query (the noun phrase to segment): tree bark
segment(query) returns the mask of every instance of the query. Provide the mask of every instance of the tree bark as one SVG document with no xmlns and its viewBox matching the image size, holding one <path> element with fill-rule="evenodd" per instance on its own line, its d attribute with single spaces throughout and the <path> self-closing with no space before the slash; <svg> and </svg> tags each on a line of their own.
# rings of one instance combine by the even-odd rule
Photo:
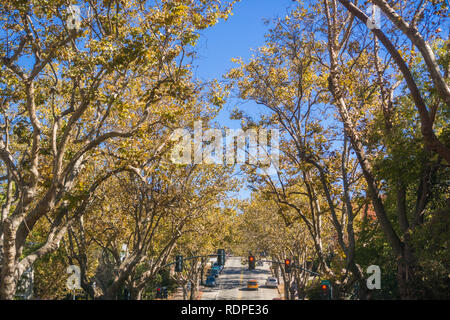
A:
<svg viewBox="0 0 450 320">
<path fill-rule="evenodd" d="M 0 299 L 5 300 L 12 300 L 14 296 L 18 279 L 16 279 L 15 274 L 15 265 L 16 261 L 15 256 L 16 256 L 15 247 L 15 229 L 13 225 L 11 218 L 7 218 L 4 222 L 3 227 L 4 232 L 3 247 L 3 260 L 1 272 L 0 293 Z"/>
</svg>

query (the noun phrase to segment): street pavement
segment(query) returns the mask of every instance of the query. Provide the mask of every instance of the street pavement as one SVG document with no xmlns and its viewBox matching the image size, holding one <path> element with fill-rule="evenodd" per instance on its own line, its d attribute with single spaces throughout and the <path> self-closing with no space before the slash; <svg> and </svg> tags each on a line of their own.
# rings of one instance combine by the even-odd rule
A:
<svg viewBox="0 0 450 320">
<path fill-rule="evenodd" d="M 280 298 L 280 294 L 276 288 L 265 288 L 265 280 L 271 275 L 270 270 L 270 263 L 265 262 L 262 266 L 256 266 L 255 270 L 248 270 L 248 264 L 242 265 L 241 262 L 241 257 L 228 257 L 223 270 L 217 279 L 218 285 L 214 288 L 202 287 L 201 300 L 271 300 L 275 298 Z M 247 289 L 247 281 L 251 279 L 257 280 L 260 288 L 257 290 L 253 290 Z"/>
</svg>

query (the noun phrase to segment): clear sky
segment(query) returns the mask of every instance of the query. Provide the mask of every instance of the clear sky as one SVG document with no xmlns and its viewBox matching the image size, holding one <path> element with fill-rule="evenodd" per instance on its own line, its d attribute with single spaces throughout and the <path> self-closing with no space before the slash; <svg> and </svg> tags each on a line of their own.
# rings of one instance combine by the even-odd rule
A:
<svg viewBox="0 0 450 320">
<path fill-rule="evenodd" d="M 197 68 L 195 76 L 202 80 L 221 79 L 223 75 L 235 65 L 231 62 L 231 58 L 235 58 L 242 57 L 244 61 L 248 61 L 252 54 L 252 49 L 256 49 L 264 44 L 264 37 L 270 26 L 264 24 L 264 19 L 271 19 L 279 17 L 284 17 L 287 13 L 296 3 L 291 0 L 242 0 L 233 8 L 233 15 L 226 21 L 221 21 L 213 27 L 202 32 L 200 40 L 197 47 L 198 53 L 198 58 L 196 62 Z M 230 120 L 230 113 L 236 105 L 237 99 L 230 99 L 221 112 L 216 120 L 221 127 L 226 126 L 230 128 L 240 128 L 240 122 L 236 120 Z M 265 111 L 260 109 L 263 108 L 250 101 L 242 105 L 240 101 L 239 108 L 243 110 L 248 114 L 255 115 Z M 240 198 L 247 198 L 250 193 L 245 186 L 237 196 Z"/>
<path fill-rule="evenodd" d="M 203 80 L 209 80 L 214 78 L 219 79 L 230 69 L 236 65 L 230 61 L 233 58 L 241 57 L 246 61 L 252 56 L 252 49 L 256 49 L 264 44 L 264 36 L 270 27 L 264 24 L 263 20 L 286 16 L 288 10 L 296 3 L 291 0 L 242 0 L 234 6 L 233 15 L 226 21 L 221 21 L 213 27 L 202 32 L 200 40 L 198 44 L 198 58 L 196 62 L 198 67 L 195 76 Z M 220 114 L 217 121 L 221 126 L 227 126 L 233 128 L 239 128 L 239 121 L 235 121 L 229 120 L 230 111 L 234 108 L 236 101 L 231 100 Z M 258 111 L 253 108 L 262 108 L 252 103 L 249 103 L 240 107 L 252 114 Z"/>
</svg>

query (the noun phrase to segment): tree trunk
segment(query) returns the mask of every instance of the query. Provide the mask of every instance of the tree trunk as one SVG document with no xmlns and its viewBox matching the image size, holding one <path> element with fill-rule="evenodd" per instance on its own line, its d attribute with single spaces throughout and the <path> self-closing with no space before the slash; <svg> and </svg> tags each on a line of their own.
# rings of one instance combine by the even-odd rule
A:
<svg viewBox="0 0 450 320">
<path fill-rule="evenodd" d="M 3 252 L 3 259 L 1 272 L 0 277 L 0 299 L 5 300 L 12 300 L 15 294 L 17 282 L 15 270 L 16 263 L 15 236 L 15 231 L 10 218 L 9 218 L 4 221 L 3 229 L 4 227 Z"/>
<path fill-rule="evenodd" d="M 13 300 L 15 294 L 17 282 L 14 276 L 14 265 L 3 265 L 2 268 L 2 282 L 0 285 L 0 300 Z"/>
<path fill-rule="evenodd" d="M 186 283 L 184 283 L 183 285 L 182 283 L 183 298 L 183 300 L 187 300 L 187 292 Z"/>
<path fill-rule="evenodd" d="M 283 276 L 284 282 L 284 290 L 285 300 L 290 300 L 290 294 L 289 285 L 288 280 L 287 282 L 285 276 Z"/>
<path fill-rule="evenodd" d="M 191 283 L 190 298 L 190 300 L 197 300 L 197 282 L 196 280 Z"/>
<path fill-rule="evenodd" d="M 142 298 L 142 294 L 143 288 L 130 288 L 130 296 L 131 300 L 141 300 Z"/>
</svg>

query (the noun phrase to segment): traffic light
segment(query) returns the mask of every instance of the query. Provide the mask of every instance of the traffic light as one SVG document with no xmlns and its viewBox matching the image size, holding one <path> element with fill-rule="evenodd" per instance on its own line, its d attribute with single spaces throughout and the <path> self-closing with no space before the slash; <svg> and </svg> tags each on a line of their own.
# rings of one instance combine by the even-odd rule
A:
<svg viewBox="0 0 450 320">
<path fill-rule="evenodd" d="M 329 281 L 327 280 L 322 280 L 321 283 L 321 295 L 323 300 L 331 300 L 331 285 Z"/>
<path fill-rule="evenodd" d="M 160 287 L 157 287 L 156 290 L 156 298 L 162 298 L 162 291 Z"/>
<path fill-rule="evenodd" d="M 223 249 L 218 249 L 218 253 L 217 251 L 218 257 L 218 263 L 219 265 L 224 266 L 225 264 L 225 250 Z"/>
<path fill-rule="evenodd" d="M 175 268 L 175 272 L 182 272 L 183 270 L 183 256 L 181 255 L 177 255 L 176 258 Z"/>
<path fill-rule="evenodd" d="M 255 268 L 255 260 L 254 256 L 249 256 L 249 270 L 254 270 Z"/>
<path fill-rule="evenodd" d="M 168 291 L 167 287 L 163 287 L 162 290 L 162 298 L 167 299 L 168 297 Z"/>
<path fill-rule="evenodd" d="M 285 259 L 285 273 L 291 273 L 291 260 L 289 259 Z"/>
</svg>

